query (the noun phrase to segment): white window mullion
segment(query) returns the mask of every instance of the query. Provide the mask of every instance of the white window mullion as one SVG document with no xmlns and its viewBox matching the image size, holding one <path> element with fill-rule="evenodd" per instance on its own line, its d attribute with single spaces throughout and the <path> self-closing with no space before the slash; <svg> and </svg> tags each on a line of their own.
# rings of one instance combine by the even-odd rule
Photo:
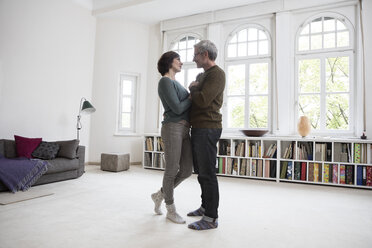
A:
<svg viewBox="0 0 372 248">
<path fill-rule="evenodd" d="M 325 63 L 326 57 L 322 56 L 321 55 L 320 64 L 320 82 L 321 86 L 320 97 L 320 105 L 321 103 L 320 110 L 320 116 L 321 120 L 320 122 L 321 130 L 326 130 L 326 82 Z"/>
<path fill-rule="evenodd" d="M 246 62 L 248 63 L 245 63 L 245 68 L 246 66 L 245 73 L 245 127 L 247 127 L 251 128 L 250 125 L 250 107 L 249 103 L 250 97 L 249 82 L 250 76 L 250 63 Z"/>
</svg>

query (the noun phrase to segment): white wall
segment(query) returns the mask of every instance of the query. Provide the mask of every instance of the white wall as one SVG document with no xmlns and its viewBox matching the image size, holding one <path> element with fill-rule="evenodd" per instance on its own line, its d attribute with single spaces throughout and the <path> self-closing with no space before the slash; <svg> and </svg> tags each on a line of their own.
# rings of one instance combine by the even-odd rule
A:
<svg viewBox="0 0 372 248">
<path fill-rule="evenodd" d="M 137 162 L 142 161 L 142 135 L 144 131 L 145 116 L 147 111 L 145 108 L 147 99 L 146 100 L 147 75 L 149 47 L 149 27 L 142 24 L 124 21 L 119 19 L 101 17 L 97 19 L 95 56 L 93 94 L 92 101 L 97 110 L 92 116 L 90 148 L 91 154 L 89 158 L 89 162 L 100 162 L 100 153 L 111 152 L 130 153 L 131 157 L 131 162 Z M 139 91 L 139 95 L 140 99 L 137 114 L 137 136 L 121 136 L 115 135 L 117 118 L 118 104 L 118 97 L 119 75 L 122 72 L 133 73 L 140 74 Z"/>
<path fill-rule="evenodd" d="M 368 139 L 372 139 L 372 99 L 371 95 L 372 91 L 372 48 L 370 44 L 372 44 L 372 30 L 369 25 L 372 23 L 372 1 L 363 1 L 363 18 L 364 18 L 363 22 L 364 26 L 365 50 L 365 65 L 366 73 L 365 77 L 366 83 L 366 89 L 365 93 L 366 97 L 366 103 L 367 109 L 366 113 L 367 127 L 367 135 Z"/>
<path fill-rule="evenodd" d="M 162 39 L 160 29 L 160 25 L 155 25 L 150 27 L 149 38 L 148 64 L 147 73 L 146 94 L 146 100 L 145 129 L 145 133 L 158 133 L 160 129 L 159 128 L 159 118 L 162 116 L 158 114 L 160 101 L 157 91 L 158 82 L 161 76 L 157 69 L 157 63 L 159 58 L 162 53 Z"/>
<path fill-rule="evenodd" d="M 0 138 L 13 138 L 14 134 L 29 137 L 40 137 L 48 141 L 55 140 L 72 139 L 76 138 L 76 118 L 81 97 L 91 98 L 92 86 L 95 27 L 95 19 L 90 12 L 73 1 L 57 0 L 0 0 Z M 90 120 L 88 115 L 82 118 L 83 128 L 80 136 L 82 145 L 88 145 Z"/>
</svg>

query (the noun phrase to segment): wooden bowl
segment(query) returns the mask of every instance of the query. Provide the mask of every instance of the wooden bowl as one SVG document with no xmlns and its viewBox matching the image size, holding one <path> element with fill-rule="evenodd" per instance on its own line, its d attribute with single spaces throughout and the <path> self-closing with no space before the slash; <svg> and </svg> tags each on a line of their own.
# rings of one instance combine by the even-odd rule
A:
<svg viewBox="0 0 372 248">
<path fill-rule="evenodd" d="M 250 137 L 258 137 L 262 136 L 268 132 L 270 130 L 264 129 L 249 129 L 245 130 L 239 130 L 242 132 L 247 136 Z"/>
</svg>

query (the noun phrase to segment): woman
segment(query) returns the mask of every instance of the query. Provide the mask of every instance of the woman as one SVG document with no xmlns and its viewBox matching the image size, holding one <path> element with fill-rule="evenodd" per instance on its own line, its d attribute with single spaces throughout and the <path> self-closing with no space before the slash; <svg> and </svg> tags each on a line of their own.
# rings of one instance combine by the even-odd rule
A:
<svg viewBox="0 0 372 248">
<path fill-rule="evenodd" d="M 182 63 L 178 53 L 170 51 L 163 54 L 158 61 L 158 70 L 162 76 L 158 84 L 158 94 L 163 104 L 164 110 L 161 132 L 161 135 L 164 146 L 165 163 L 166 165 L 163 179 L 162 188 L 157 192 L 151 195 L 151 197 L 155 204 L 155 214 L 162 214 L 160 207 L 163 199 L 165 200 L 167 212 L 166 217 L 173 222 L 182 224 L 186 222 L 176 211 L 174 200 L 174 188 L 178 186 L 181 182 L 191 175 L 193 164 L 190 136 L 189 135 L 189 110 L 191 103 L 188 92 L 180 83 L 175 80 L 176 73 L 181 72 Z"/>
</svg>

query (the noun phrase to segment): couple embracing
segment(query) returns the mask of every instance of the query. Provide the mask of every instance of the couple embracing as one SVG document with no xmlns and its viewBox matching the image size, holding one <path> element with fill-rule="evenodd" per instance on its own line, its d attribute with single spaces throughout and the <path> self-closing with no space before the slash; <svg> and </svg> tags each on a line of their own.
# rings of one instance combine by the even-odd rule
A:
<svg viewBox="0 0 372 248">
<path fill-rule="evenodd" d="M 217 143 L 222 133 L 222 116 L 219 111 L 223 102 L 223 93 L 225 86 L 225 72 L 216 65 L 217 48 L 210 40 L 203 40 L 194 45 L 194 61 L 198 68 L 203 68 L 204 72 L 197 77 L 189 86 L 190 94 L 175 78 L 176 73 L 181 72 L 182 64 L 178 53 L 171 51 L 164 53 L 158 61 L 158 70 L 162 76 L 158 85 L 158 94 L 162 102 L 164 110 L 161 132 L 164 148 L 164 153 L 166 166 L 161 189 L 150 196 L 155 204 L 155 214 L 162 214 L 161 205 L 164 199 L 167 211 L 166 217 L 176 223 L 182 224 L 186 221 L 177 213 L 174 201 L 174 188 L 191 175 L 193 167 L 201 188 L 201 207 L 187 214 L 189 216 L 200 216 L 201 219 L 188 225 L 189 229 L 204 230 L 217 228 L 218 222 L 219 190 L 216 172 Z"/>
</svg>

